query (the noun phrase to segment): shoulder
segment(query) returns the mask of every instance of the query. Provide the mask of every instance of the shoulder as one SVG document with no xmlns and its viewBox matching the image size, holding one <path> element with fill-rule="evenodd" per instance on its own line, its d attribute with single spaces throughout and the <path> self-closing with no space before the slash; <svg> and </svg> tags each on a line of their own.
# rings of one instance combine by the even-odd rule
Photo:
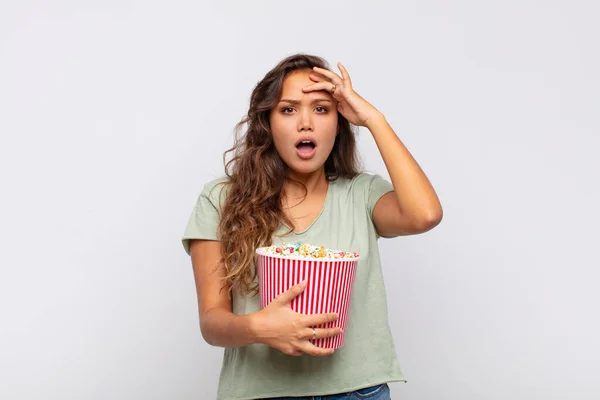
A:
<svg viewBox="0 0 600 400">
<path fill-rule="evenodd" d="M 351 178 L 338 178 L 336 181 L 338 186 L 347 190 L 351 192 L 357 193 L 367 193 L 371 190 L 373 185 L 377 185 L 383 182 L 387 182 L 379 175 L 366 172 L 362 172 Z"/>
<path fill-rule="evenodd" d="M 199 200 L 207 200 L 215 206 L 215 208 L 220 209 L 224 203 L 229 190 L 230 184 L 229 178 L 225 176 L 211 180 L 205 183 L 200 194 Z"/>
<path fill-rule="evenodd" d="M 339 186 L 343 188 L 339 191 L 344 198 L 352 198 L 355 204 L 362 204 L 371 214 L 376 204 L 383 195 L 394 190 L 393 185 L 388 180 L 384 179 L 381 175 L 374 173 L 361 172 L 352 178 L 345 178 L 340 181 Z"/>
<path fill-rule="evenodd" d="M 381 178 L 379 175 L 366 172 L 362 172 L 353 178 L 354 185 L 361 187 L 369 186 L 373 180 L 380 178 Z"/>
</svg>

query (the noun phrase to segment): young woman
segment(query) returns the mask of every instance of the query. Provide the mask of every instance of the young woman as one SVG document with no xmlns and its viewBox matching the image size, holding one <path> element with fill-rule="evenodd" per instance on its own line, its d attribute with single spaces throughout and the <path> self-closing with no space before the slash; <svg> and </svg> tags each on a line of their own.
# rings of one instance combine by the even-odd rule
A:
<svg viewBox="0 0 600 400">
<path fill-rule="evenodd" d="M 225 164 L 225 177 L 207 183 L 199 196 L 182 239 L 186 252 L 191 255 L 197 291 L 201 332 L 208 344 L 225 347 L 217 399 L 238 400 L 287 397 L 335 399 L 390 399 L 388 382 L 405 380 L 398 362 L 388 322 L 386 298 L 377 243 L 378 238 L 422 233 L 435 227 L 442 220 L 442 209 L 438 198 L 427 177 L 389 125 L 381 112 L 355 92 L 348 72 L 342 64 L 337 64 L 342 76 L 329 70 L 323 58 L 299 53 L 282 60 L 256 86 L 252 92 L 248 114 L 238 125 L 235 145 L 225 153 L 233 152 L 233 158 Z M 260 311 L 254 258 L 256 248 L 270 245 L 276 241 L 301 242 L 360 253 L 361 257 L 356 275 L 344 346 L 336 351 L 319 348 L 308 342 L 312 338 L 330 337 L 341 333 L 338 329 L 315 329 L 311 327 L 337 319 L 335 314 L 304 315 L 291 311 L 290 302 L 304 290 L 303 283 L 293 286 Z M 372 134 L 391 178 L 391 183 L 379 176 L 360 172 L 353 126 L 366 127 Z M 245 123 L 247 127 L 244 135 L 238 134 Z"/>
</svg>

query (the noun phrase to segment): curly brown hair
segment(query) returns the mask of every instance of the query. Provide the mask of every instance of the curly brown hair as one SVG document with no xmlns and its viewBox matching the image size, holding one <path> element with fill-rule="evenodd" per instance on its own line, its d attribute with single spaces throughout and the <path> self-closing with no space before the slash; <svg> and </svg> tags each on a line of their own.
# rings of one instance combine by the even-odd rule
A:
<svg viewBox="0 0 600 400">
<path fill-rule="evenodd" d="M 222 245 L 222 257 L 216 268 L 223 266 L 226 272 L 224 287 L 229 286 L 230 291 L 237 290 L 246 294 L 258 292 L 258 286 L 255 282 L 257 272 L 254 267 L 255 251 L 258 247 L 271 245 L 273 236 L 283 221 L 289 228 L 294 226 L 282 210 L 281 195 L 286 181 L 293 181 L 303 186 L 306 194 L 306 186 L 288 177 L 289 169 L 275 149 L 270 126 L 270 113 L 279 101 L 286 76 L 292 72 L 300 70 L 311 70 L 314 66 L 330 69 L 326 61 L 320 57 L 304 54 L 296 54 L 283 59 L 259 81 L 252 91 L 248 113 L 235 127 L 235 144 L 222 155 L 228 180 L 220 183 L 228 186 L 226 199 L 222 207 L 219 228 L 220 238 Z M 361 167 L 355 139 L 356 129 L 338 112 L 338 131 L 333 148 L 324 165 L 326 179 L 331 182 L 339 177 L 352 178 L 358 174 Z M 234 153 L 230 161 L 226 162 L 227 153 Z M 241 136 L 241 129 L 247 123 L 246 133 Z M 291 234 L 292 228 L 283 235 Z"/>
</svg>

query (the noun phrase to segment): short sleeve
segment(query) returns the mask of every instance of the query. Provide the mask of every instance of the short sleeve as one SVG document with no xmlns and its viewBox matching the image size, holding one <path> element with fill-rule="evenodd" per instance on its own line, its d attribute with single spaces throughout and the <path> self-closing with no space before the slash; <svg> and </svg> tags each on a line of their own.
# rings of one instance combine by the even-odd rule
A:
<svg viewBox="0 0 600 400">
<path fill-rule="evenodd" d="M 391 191 L 395 191 L 393 185 L 388 181 L 383 178 L 379 175 L 372 175 L 368 186 L 367 197 L 367 206 L 370 220 L 374 225 L 373 213 L 375 206 L 381 197 L 385 194 Z M 394 236 L 380 236 L 375 227 L 375 232 L 377 239 L 382 237 L 387 238 L 391 238 Z"/>
<path fill-rule="evenodd" d="M 184 249 L 189 256 L 190 254 L 190 239 L 219 240 L 218 227 L 220 220 L 220 195 L 221 187 L 216 187 L 214 181 L 205 185 L 199 196 L 190 216 L 189 220 L 182 238 L 181 239 Z"/>
<path fill-rule="evenodd" d="M 391 191 L 395 191 L 393 185 L 388 181 L 383 178 L 379 175 L 376 174 L 371 176 L 368 187 L 367 200 L 367 205 L 369 213 L 372 219 L 372 214 L 376 204 L 381 197 L 385 194 Z"/>
</svg>

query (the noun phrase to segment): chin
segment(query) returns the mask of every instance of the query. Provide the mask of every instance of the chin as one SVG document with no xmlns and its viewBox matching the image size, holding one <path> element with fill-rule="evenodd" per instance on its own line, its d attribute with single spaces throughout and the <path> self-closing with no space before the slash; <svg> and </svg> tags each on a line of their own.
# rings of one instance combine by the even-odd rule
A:
<svg viewBox="0 0 600 400">
<path fill-rule="evenodd" d="M 300 167 L 302 168 L 291 167 L 290 169 L 294 172 L 298 174 L 310 174 L 315 172 L 319 170 L 319 168 L 314 168 Z"/>
<path fill-rule="evenodd" d="M 321 163 L 315 162 L 314 163 L 310 163 L 310 166 L 308 162 L 303 165 L 293 164 L 289 166 L 291 170 L 298 174 L 310 174 L 318 171 L 322 169 L 325 163 Z"/>
</svg>

